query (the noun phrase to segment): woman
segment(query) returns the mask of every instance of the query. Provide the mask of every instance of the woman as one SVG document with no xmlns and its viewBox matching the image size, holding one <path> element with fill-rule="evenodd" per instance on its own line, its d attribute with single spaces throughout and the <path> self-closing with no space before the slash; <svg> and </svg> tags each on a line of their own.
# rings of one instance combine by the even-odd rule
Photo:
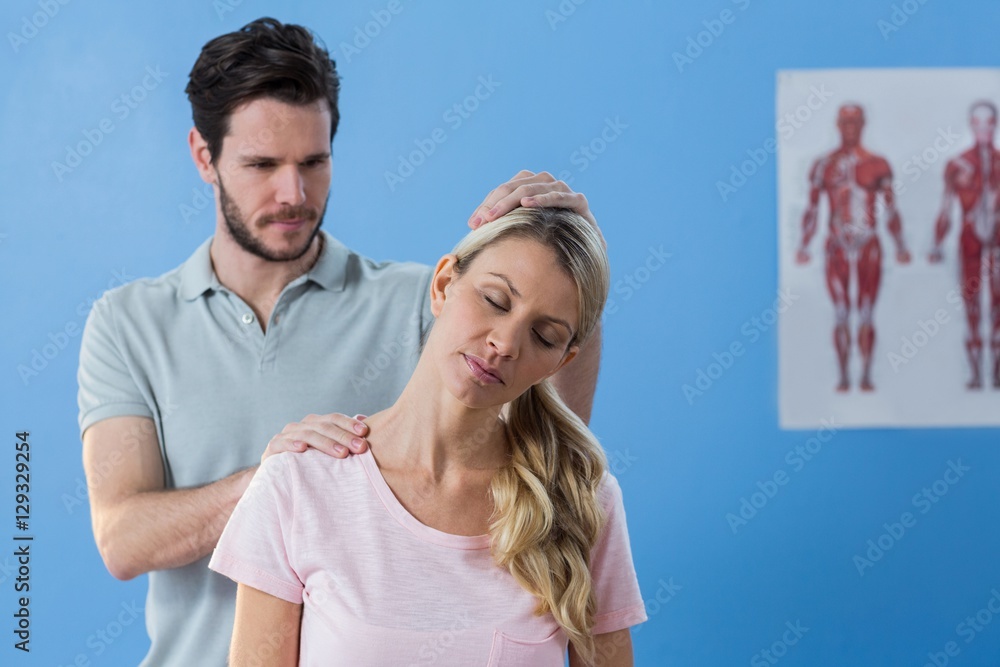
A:
<svg viewBox="0 0 1000 667">
<path fill-rule="evenodd" d="M 646 619 L 631 558 L 620 488 L 607 470 L 603 449 L 583 423 L 566 408 L 546 379 L 572 360 L 597 325 L 608 292 L 609 268 L 599 231 L 567 209 L 519 209 L 472 232 L 437 263 L 429 292 L 435 319 L 411 380 L 393 407 L 369 417 L 369 451 L 343 460 L 312 450 L 271 456 L 263 462 L 221 537 L 209 567 L 239 582 L 231 664 L 295 665 L 562 665 L 569 644 L 570 664 L 632 665 L 629 627 Z"/>
</svg>

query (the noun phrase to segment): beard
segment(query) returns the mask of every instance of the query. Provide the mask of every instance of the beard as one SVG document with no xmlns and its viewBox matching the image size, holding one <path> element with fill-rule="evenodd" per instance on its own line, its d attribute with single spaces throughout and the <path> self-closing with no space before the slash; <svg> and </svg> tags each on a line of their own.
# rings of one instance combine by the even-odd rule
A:
<svg viewBox="0 0 1000 667">
<path fill-rule="evenodd" d="M 302 257 L 309 250 L 323 223 L 329 195 L 320 211 L 302 206 L 283 208 L 275 214 L 262 217 L 258 224 L 265 225 L 273 220 L 303 218 L 309 223 L 316 223 L 312 231 L 300 248 L 293 248 L 284 252 L 276 252 L 270 249 L 258 238 L 254 235 L 242 212 L 237 205 L 228 195 L 222 181 L 221 174 L 218 174 L 219 195 L 220 205 L 227 229 L 232 237 L 243 250 L 266 261 L 277 262 L 293 261 Z"/>
</svg>

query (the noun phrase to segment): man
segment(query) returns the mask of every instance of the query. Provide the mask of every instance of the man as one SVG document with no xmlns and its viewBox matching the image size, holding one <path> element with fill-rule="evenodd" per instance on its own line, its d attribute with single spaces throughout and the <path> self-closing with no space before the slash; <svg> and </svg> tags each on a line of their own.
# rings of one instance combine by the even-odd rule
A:
<svg viewBox="0 0 1000 667">
<path fill-rule="evenodd" d="M 841 146 L 817 160 L 811 168 L 809 203 L 802 220 L 803 238 L 795 260 L 800 264 L 807 264 L 810 258 L 807 248 L 817 229 L 819 202 L 823 194 L 827 195 L 830 211 L 830 228 L 826 243 L 826 281 L 835 309 L 834 342 L 838 360 L 839 378 L 836 390 L 845 393 L 850 387 L 848 368 L 851 348 L 850 316 L 850 287 L 852 267 L 857 279 L 858 341 L 862 362 L 861 391 L 872 391 L 871 367 L 875 338 L 873 310 L 878 293 L 881 275 L 881 245 L 875 230 L 879 198 L 883 199 L 890 233 L 896 244 L 896 258 L 902 264 L 909 263 L 910 257 L 903 240 L 900 216 L 894 205 L 891 167 L 884 158 L 870 152 L 861 145 L 861 135 L 865 122 L 863 108 L 850 104 L 839 108 L 837 124 L 841 137 Z"/>
<path fill-rule="evenodd" d="M 992 358 L 991 375 L 993 387 L 1000 388 L 1000 229 L 997 224 L 997 203 L 1000 190 L 1000 152 L 993 146 L 997 120 L 997 107 L 989 101 L 978 101 L 969 109 L 969 120 L 975 145 L 947 163 L 944 175 L 945 189 L 942 207 L 936 221 L 934 247 L 929 257 L 930 262 L 939 263 L 943 257 L 941 246 L 951 226 L 951 210 L 957 199 L 962 211 L 962 225 L 959 243 L 960 272 L 962 277 L 962 290 L 968 329 L 965 345 L 972 374 L 966 388 L 982 389 L 983 340 L 980 333 L 982 266 L 986 262 L 990 288 L 990 349 Z"/>
<path fill-rule="evenodd" d="M 196 123 L 189 136 L 190 152 L 202 178 L 214 187 L 217 214 L 215 234 L 180 267 L 156 279 L 142 279 L 107 293 L 92 309 L 83 337 L 79 375 L 80 424 L 96 543 L 110 573 L 123 580 L 150 572 L 146 615 L 151 647 L 143 665 L 225 665 L 233 618 L 236 585 L 206 568 L 208 556 L 262 456 L 312 446 L 339 457 L 364 450 L 364 425 L 342 414 L 309 417 L 270 440 L 286 423 L 308 412 L 325 413 L 334 408 L 352 414 L 379 410 L 393 403 L 415 366 L 419 338 L 431 321 L 428 300 L 430 268 L 410 263 L 376 263 L 352 252 L 321 230 L 331 179 L 330 149 L 337 126 L 339 83 L 334 63 L 306 29 L 265 18 L 208 42 L 192 70 L 187 90 Z M 522 172 L 492 192 L 472 216 L 470 226 L 486 223 L 519 205 L 565 206 L 591 217 L 584 198 L 548 175 Z M 598 340 L 554 381 L 569 405 L 587 420 L 600 356 Z"/>
</svg>

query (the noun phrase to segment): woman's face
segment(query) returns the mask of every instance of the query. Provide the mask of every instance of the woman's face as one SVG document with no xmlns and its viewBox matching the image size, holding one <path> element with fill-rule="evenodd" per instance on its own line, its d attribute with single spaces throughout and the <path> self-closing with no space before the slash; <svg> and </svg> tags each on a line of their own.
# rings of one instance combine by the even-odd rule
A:
<svg viewBox="0 0 1000 667">
<path fill-rule="evenodd" d="M 460 276 L 454 272 L 455 255 L 447 255 L 439 261 L 432 285 L 432 309 L 437 319 L 426 346 L 450 393 L 467 406 L 477 408 L 499 406 L 514 399 L 533 385 L 550 376 L 576 355 L 578 347 L 569 345 L 578 328 L 578 294 L 575 282 L 557 263 L 556 255 L 551 249 L 534 240 L 506 238 L 482 250 Z"/>
</svg>

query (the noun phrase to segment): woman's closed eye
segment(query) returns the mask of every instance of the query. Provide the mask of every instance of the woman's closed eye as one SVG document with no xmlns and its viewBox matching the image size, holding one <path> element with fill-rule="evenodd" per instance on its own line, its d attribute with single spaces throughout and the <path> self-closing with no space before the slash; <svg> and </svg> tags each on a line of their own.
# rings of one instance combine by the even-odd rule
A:
<svg viewBox="0 0 1000 667">
<path fill-rule="evenodd" d="M 556 345 L 541 335 L 537 330 L 533 329 L 532 332 L 539 343 L 546 348 L 551 348 Z M 483 294 L 483 298 L 494 308 L 502 312 L 509 312 L 509 309 L 503 306 L 488 295 Z"/>
<path fill-rule="evenodd" d="M 552 348 L 556 345 L 546 339 L 540 334 L 535 330 L 532 331 L 538 340 L 544 347 L 548 348 Z"/>
<path fill-rule="evenodd" d="M 491 305 L 496 309 L 504 312 L 508 312 L 508 308 L 505 307 L 489 296 L 484 294 L 484 299 Z"/>
</svg>

